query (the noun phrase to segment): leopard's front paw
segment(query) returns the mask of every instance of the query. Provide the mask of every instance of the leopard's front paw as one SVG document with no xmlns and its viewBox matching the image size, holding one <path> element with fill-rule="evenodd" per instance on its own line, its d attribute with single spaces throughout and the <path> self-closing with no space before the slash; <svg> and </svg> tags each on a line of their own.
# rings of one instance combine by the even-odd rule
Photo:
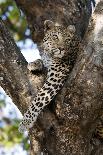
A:
<svg viewBox="0 0 103 155">
<path fill-rule="evenodd" d="M 19 126 L 19 129 L 18 129 L 20 133 L 22 133 L 29 130 L 29 129 L 33 127 L 34 122 L 29 119 L 23 119 Z"/>
<path fill-rule="evenodd" d="M 29 71 L 33 72 L 34 71 L 41 71 L 43 67 L 43 63 L 41 59 L 38 59 L 33 62 L 30 62 L 27 67 L 29 70 Z"/>
<path fill-rule="evenodd" d="M 27 131 L 27 129 L 25 125 L 24 125 L 22 121 L 19 125 L 19 129 L 18 129 L 20 133 L 22 133 L 26 131 Z"/>
</svg>

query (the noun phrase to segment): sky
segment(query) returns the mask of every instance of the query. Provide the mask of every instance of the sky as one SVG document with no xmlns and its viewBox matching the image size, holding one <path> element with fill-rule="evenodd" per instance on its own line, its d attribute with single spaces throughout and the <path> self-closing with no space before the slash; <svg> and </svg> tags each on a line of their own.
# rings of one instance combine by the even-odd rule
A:
<svg viewBox="0 0 103 155">
<path fill-rule="evenodd" d="M 35 59 L 40 59 L 39 50 L 38 52 L 37 45 L 33 43 L 30 39 L 26 39 L 25 43 L 24 45 L 22 41 L 21 41 L 16 44 L 21 48 L 21 52 L 24 56 L 27 61 L 27 62 L 31 62 L 37 60 Z"/>
</svg>

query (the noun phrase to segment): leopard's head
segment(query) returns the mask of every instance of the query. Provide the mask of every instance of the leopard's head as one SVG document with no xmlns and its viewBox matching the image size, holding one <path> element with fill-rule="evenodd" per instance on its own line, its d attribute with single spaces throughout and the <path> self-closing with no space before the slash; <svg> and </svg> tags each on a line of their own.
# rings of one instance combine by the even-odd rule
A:
<svg viewBox="0 0 103 155">
<path fill-rule="evenodd" d="M 68 50 L 71 45 L 72 38 L 74 37 L 75 31 L 75 27 L 72 25 L 71 25 L 66 28 L 62 26 L 55 24 L 51 21 L 46 20 L 44 24 L 45 26 L 45 35 L 43 41 L 43 46 L 42 44 L 43 50 L 45 53 L 46 54 L 50 57 L 55 58 L 61 58 L 67 55 L 68 54 Z"/>
</svg>

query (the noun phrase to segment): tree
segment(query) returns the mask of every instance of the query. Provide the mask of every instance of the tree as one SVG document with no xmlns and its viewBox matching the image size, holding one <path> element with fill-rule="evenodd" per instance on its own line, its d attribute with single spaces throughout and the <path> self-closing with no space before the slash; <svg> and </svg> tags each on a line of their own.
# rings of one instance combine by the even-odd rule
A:
<svg viewBox="0 0 103 155">
<path fill-rule="evenodd" d="M 102 38 L 103 30 L 103 9 L 102 11 L 103 4 L 102 0 L 98 1 L 95 11 L 91 17 L 92 7 L 91 3 L 95 4 L 93 0 L 69 0 L 41 1 L 37 0 L 33 1 L 21 0 L 15 0 L 18 8 L 22 10 L 26 17 L 28 25 L 31 31 L 32 40 L 39 44 L 44 36 L 44 24 L 43 24 L 46 19 L 51 20 L 60 24 L 66 27 L 70 24 L 75 25 L 77 34 L 82 40 L 83 51 L 79 55 L 75 65 L 67 80 L 67 81 L 62 89 L 52 102 L 51 104 L 46 107 L 40 115 L 33 129 L 29 131 L 29 135 L 31 142 L 31 154 L 36 155 L 40 154 L 59 155 L 95 155 L 103 155 L 102 143 L 92 136 L 94 132 L 98 123 L 98 119 L 102 116 L 103 110 L 102 111 L 103 95 L 103 84 L 102 72 L 103 62 L 102 58 L 103 52 L 102 50 L 103 46 L 103 36 Z M 35 95 L 43 83 L 45 76 L 43 72 L 39 73 L 35 73 L 34 79 L 31 86 L 32 75 L 28 72 L 27 67 L 27 63 L 14 42 L 8 29 L 1 20 L 0 22 L 0 80 L 0 84 L 9 95 L 20 110 L 23 114 L 26 111 L 27 107 L 32 99 Z"/>
</svg>

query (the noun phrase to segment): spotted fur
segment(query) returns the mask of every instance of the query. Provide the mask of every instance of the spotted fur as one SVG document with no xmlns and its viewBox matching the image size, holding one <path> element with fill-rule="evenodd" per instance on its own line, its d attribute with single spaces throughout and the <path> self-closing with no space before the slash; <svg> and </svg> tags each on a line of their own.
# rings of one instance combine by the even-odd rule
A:
<svg viewBox="0 0 103 155">
<path fill-rule="evenodd" d="M 77 56 L 77 54 L 79 43 L 78 38 L 74 35 L 75 31 L 74 27 L 72 26 L 67 27 L 69 28 L 65 28 L 61 26 L 55 26 L 52 22 L 50 23 L 49 21 L 49 26 L 42 43 L 40 48 L 41 54 L 40 52 L 41 56 L 44 66 L 47 67 L 48 71 L 47 75 L 47 79 L 43 86 L 35 98 L 30 105 L 27 111 L 24 115 L 24 117 L 21 123 L 20 124 L 19 131 L 22 132 L 32 127 L 42 109 L 48 104 L 50 103 L 50 102 L 62 87 L 67 77 L 67 76 L 73 67 L 74 64 Z"/>
</svg>

